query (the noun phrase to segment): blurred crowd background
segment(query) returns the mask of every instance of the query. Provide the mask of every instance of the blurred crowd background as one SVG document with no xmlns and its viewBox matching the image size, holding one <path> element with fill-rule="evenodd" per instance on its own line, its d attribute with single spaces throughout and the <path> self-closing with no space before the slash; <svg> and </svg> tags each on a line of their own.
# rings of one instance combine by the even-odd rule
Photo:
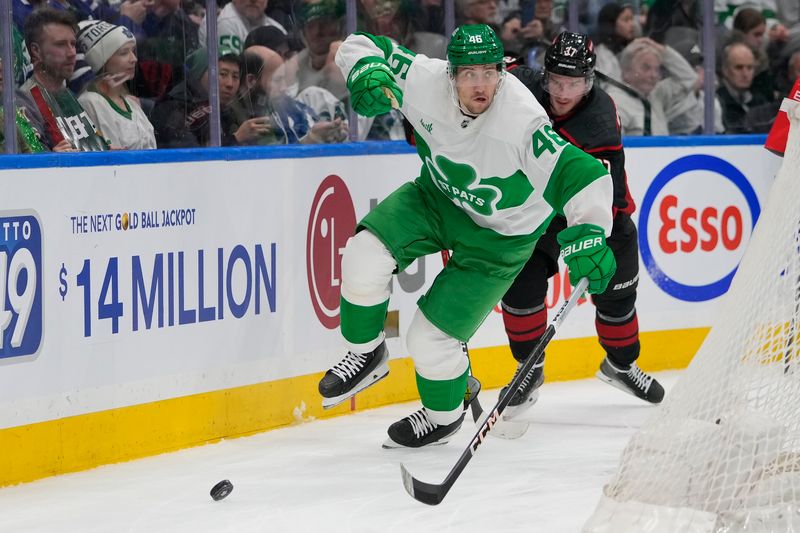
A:
<svg viewBox="0 0 800 533">
<path fill-rule="evenodd" d="M 403 117 L 396 111 L 373 118 L 358 117 L 349 110 L 346 84 L 333 59 L 344 36 L 358 30 L 388 36 L 414 52 L 444 59 L 449 33 L 461 23 L 485 23 L 493 26 L 505 45 L 506 55 L 540 69 L 548 43 L 563 29 L 586 33 L 594 39 L 597 56 L 596 82 L 610 93 L 617 104 L 623 135 L 667 135 L 767 133 L 783 99 L 800 73 L 800 1 L 654 0 L 627 3 L 593 0 L 220 0 L 203 3 L 192 0 L 2 0 L 3 111 L 13 105 L 14 113 L 2 116 L 4 153 L 20 153 L 290 144 L 339 143 L 351 140 L 404 140 Z"/>
</svg>

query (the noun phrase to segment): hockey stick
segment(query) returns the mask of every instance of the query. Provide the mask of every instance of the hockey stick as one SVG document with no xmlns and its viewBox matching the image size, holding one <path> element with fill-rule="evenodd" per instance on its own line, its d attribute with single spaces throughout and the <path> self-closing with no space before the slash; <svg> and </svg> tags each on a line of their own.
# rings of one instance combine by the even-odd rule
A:
<svg viewBox="0 0 800 533">
<path fill-rule="evenodd" d="M 498 437 L 511 440 L 519 438 L 523 436 L 529 428 L 529 423 L 525 422 L 500 420 L 497 424 L 494 435 Z M 479 399 L 476 395 L 469 403 L 474 423 L 481 424 L 488 418 L 480 403 Z M 445 249 L 441 252 L 443 266 L 446 266 L 450 258 L 450 251 Z M 466 342 L 461 342 L 462 349 L 469 361 L 470 359 L 469 349 Z M 470 375 L 471 373 L 471 362 L 470 364 Z"/>
<path fill-rule="evenodd" d="M 559 309 L 548 326 L 543 336 L 532 351 L 504 394 L 499 399 L 492 410 L 490 416 L 482 424 L 467 447 L 462 453 L 442 483 L 436 484 L 422 482 L 413 476 L 401 462 L 401 473 L 404 487 L 410 495 L 418 501 L 431 505 L 437 505 L 443 500 L 490 431 L 501 418 L 503 412 L 523 380 L 531 371 L 535 362 L 553 337 L 563 321 L 585 291 L 588 286 L 588 278 L 582 278 L 574 288 L 570 297 Z"/>
</svg>

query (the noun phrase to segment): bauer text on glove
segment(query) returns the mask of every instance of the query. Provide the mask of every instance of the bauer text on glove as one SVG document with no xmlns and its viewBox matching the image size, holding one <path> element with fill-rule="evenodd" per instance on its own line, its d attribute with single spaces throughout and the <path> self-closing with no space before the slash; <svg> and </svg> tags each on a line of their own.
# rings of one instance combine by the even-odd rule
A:
<svg viewBox="0 0 800 533">
<path fill-rule="evenodd" d="M 384 88 L 389 89 L 397 101 L 398 105 L 402 106 L 402 91 L 396 82 L 388 64 L 384 59 L 376 56 L 371 56 L 363 58 L 356 63 L 348 76 L 347 85 L 350 92 L 353 108 L 358 114 L 369 117 L 389 112 L 392 108 L 392 102 L 384 92 Z"/>
<path fill-rule="evenodd" d="M 606 245 L 605 233 L 601 227 L 591 224 L 580 224 L 563 229 L 558 235 L 558 241 L 561 247 L 561 255 L 569 270 L 570 282 L 574 287 L 582 277 L 586 277 L 589 281 L 588 292 L 594 294 L 602 294 L 616 271 L 616 262 L 612 250 Z"/>
</svg>

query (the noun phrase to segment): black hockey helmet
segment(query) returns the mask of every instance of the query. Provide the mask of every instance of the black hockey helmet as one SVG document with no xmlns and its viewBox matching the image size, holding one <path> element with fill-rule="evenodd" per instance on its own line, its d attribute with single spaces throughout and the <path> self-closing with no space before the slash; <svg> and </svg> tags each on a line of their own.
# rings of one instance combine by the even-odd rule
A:
<svg viewBox="0 0 800 533">
<path fill-rule="evenodd" d="M 545 70 L 550 73 L 573 77 L 587 77 L 592 76 L 596 62 L 596 57 L 591 39 L 586 35 L 564 31 L 557 36 L 547 50 L 544 63 Z"/>
</svg>

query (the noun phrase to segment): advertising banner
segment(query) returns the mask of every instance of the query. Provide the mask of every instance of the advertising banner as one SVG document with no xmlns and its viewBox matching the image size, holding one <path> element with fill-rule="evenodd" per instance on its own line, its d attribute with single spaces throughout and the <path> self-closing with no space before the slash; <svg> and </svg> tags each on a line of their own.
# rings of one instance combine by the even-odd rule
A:
<svg viewBox="0 0 800 533">
<path fill-rule="evenodd" d="M 0 171 L 4 185 L 0 214 L 0 429 L 87 413 L 320 372 L 339 360 L 344 353 L 338 330 L 341 253 L 357 221 L 400 184 L 417 176 L 420 161 L 413 153 L 292 159 L 180 162 Z M 642 264 L 637 305 L 642 331 L 707 327 L 745 249 L 779 163 L 757 145 L 627 149 L 628 181 L 636 203 Z M 407 356 L 402 340 L 420 298 L 442 267 L 438 254 L 420 259 L 392 280 L 389 344 L 393 357 Z M 594 309 L 584 300 L 559 332 L 559 338 L 594 337 Z M 504 345 L 506 341 L 500 314 L 495 309 L 470 343 L 475 348 Z M 563 271 L 552 280 L 548 305 L 556 307 L 570 290 Z"/>
</svg>

